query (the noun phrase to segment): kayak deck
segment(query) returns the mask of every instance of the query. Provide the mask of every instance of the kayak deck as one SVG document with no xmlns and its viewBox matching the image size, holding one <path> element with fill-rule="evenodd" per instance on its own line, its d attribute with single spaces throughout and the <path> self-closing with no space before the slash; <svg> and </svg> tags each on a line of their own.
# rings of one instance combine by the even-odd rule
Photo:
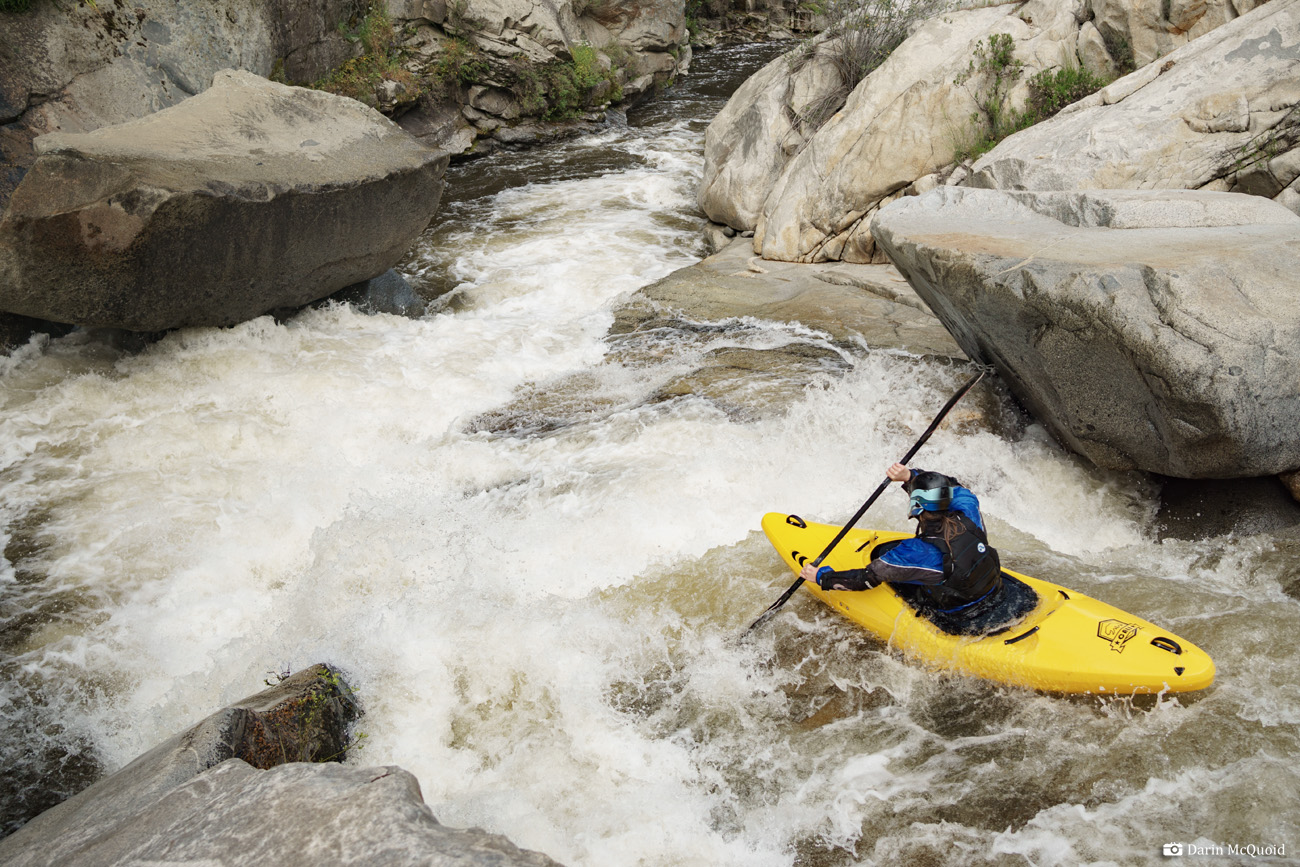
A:
<svg viewBox="0 0 1300 867">
<path fill-rule="evenodd" d="M 1002 631 L 980 637 L 947 634 L 917 612 L 885 584 L 865 591 L 823 591 L 810 581 L 803 584 L 816 597 L 916 661 L 938 669 L 956 671 L 1007 684 L 1063 693 L 1121 694 L 1196 691 L 1212 684 L 1216 670 L 1210 657 L 1194 644 L 1127 612 L 1058 585 L 1004 569 L 1038 593 L 1038 604 L 1025 616 Z M 796 516 L 770 512 L 761 522 L 766 535 L 794 573 L 824 550 L 841 528 L 803 521 Z M 907 533 L 851 530 L 823 563 L 837 570 L 861 568 L 870 562 L 872 549 L 885 542 L 910 537 Z"/>
</svg>

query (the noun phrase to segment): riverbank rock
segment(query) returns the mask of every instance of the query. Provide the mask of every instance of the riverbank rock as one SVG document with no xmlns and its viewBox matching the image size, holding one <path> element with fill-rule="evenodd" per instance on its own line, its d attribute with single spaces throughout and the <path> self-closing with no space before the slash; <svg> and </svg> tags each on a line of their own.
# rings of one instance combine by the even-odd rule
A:
<svg viewBox="0 0 1300 867">
<path fill-rule="evenodd" d="M 0 223 L 0 310 L 57 322 L 149 332 L 187 326 L 226 326 L 279 308 L 299 306 L 388 271 L 427 225 L 439 202 L 447 158 L 420 145 L 382 116 L 350 99 L 276 84 L 249 73 L 229 70 L 218 73 L 212 87 L 176 106 L 135 121 L 85 134 L 55 134 L 38 139 L 39 159 L 18 187 Z"/>
<path fill-rule="evenodd" d="M 683 4 L 674 0 L 638 0 L 622 3 L 591 3 L 584 0 L 560 0 L 543 4 L 509 0 L 470 0 L 460 4 L 426 0 L 389 0 L 387 6 L 397 46 L 401 48 L 403 73 L 419 83 L 426 95 L 399 119 L 403 126 L 428 145 L 458 156 L 481 156 L 500 147 L 513 147 L 591 131 L 606 123 L 604 111 L 614 105 L 628 106 L 670 84 L 690 67 L 691 53 Z M 369 103 L 377 105 L 377 95 L 355 94 Z"/>
<path fill-rule="evenodd" d="M 197 775 L 234 757 L 262 769 L 289 762 L 340 761 L 348 745 L 348 728 L 361 713 L 341 675 L 324 665 L 316 665 L 285 678 L 273 687 L 232 704 L 143 754 L 125 767 L 38 816 L 10 836 L 0 840 L 0 862 L 8 864 L 72 863 L 76 854 Z"/>
<path fill-rule="evenodd" d="M 778 57 L 744 82 L 706 129 L 706 158 L 696 202 L 711 220 L 740 231 L 751 231 L 757 226 L 766 197 L 792 157 L 806 144 L 804 123 L 800 121 L 799 110 L 827 99 L 839 86 L 839 76 L 829 54 L 833 47 L 821 41 L 804 53 L 794 52 Z"/>
<path fill-rule="evenodd" d="M 1140 68 L 1262 4 L 1260 0 L 1085 0 L 1084 8 L 1107 52 L 1120 67 Z"/>
<path fill-rule="evenodd" d="M 421 865 L 425 867 L 554 867 L 557 863 L 542 854 L 519 849 L 505 838 L 480 831 L 461 831 L 441 826 L 424 803 L 415 777 L 397 766 L 354 767 L 331 764 L 286 764 L 263 772 L 238 759 L 231 759 L 190 779 L 138 811 L 111 832 L 72 850 L 59 840 L 54 852 L 40 851 L 7 863 L 17 866 L 74 863 L 88 867 L 148 864 L 284 865 L 288 867 L 345 864 Z"/>
<path fill-rule="evenodd" d="M 1244 192 L 1276 199 L 1300 211 L 1300 0 L 1274 0 L 1180 48 L 1156 63 L 1121 79 L 1048 120 L 1008 138 L 974 164 L 968 185 L 999 189 L 1064 190 L 1092 188 L 1167 189 L 1201 189 Z"/>
<path fill-rule="evenodd" d="M 224 0 L 179 4 L 171 0 L 134 0 L 130 3 L 34 3 L 25 13 L 0 12 L 0 26 L 6 35 L 0 42 L 0 212 L 35 157 L 31 143 L 36 136 L 52 132 L 84 132 L 146 116 L 205 90 L 218 70 L 238 67 L 266 77 L 276 71 L 294 81 L 313 81 L 360 51 L 338 26 L 353 13 L 354 0 Z"/>
<path fill-rule="evenodd" d="M 311 865 L 344 863 L 524 867 L 552 867 L 556 863 L 541 854 L 519 849 L 499 835 L 450 829 L 439 824 L 423 801 L 417 780 L 399 767 L 353 767 L 338 764 L 348 746 L 347 728 L 361 712 L 338 673 L 320 664 L 289 677 L 272 688 L 232 705 L 142 755 L 129 765 L 40 816 L 0 842 L 0 861 L 12 867 L 41 867 L 73 863 L 87 867 L 152 863 L 244 865 Z"/>
<path fill-rule="evenodd" d="M 1268 475 L 1300 468 L 1300 390 L 1300 362 L 1288 348 L 1300 344 L 1300 299 L 1293 290 L 1295 273 L 1300 272 L 1300 217 L 1258 196 L 1187 191 L 1008 192 L 947 187 L 896 202 L 878 213 L 872 229 L 894 263 L 972 358 L 993 363 L 1016 397 L 1065 444 L 1103 468 L 1144 470 L 1182 478 L 1223 478 Z"/>
</svg>

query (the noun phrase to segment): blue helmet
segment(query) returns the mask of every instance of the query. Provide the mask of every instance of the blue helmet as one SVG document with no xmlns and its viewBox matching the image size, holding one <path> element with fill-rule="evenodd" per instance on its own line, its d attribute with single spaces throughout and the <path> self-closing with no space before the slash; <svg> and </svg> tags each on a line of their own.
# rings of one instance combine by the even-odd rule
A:
<svg viewBox="0 0 1300 867">
<path fill-rule="evenodd" d="M 910 494 L 909 507 L 909 517 L 917 517 L 923 511 L 946 511 L 951 505 L 955 480 L 941 474 L 932 472 L 921 472 L 908 483 L 907 488 Z"/>
</svg>

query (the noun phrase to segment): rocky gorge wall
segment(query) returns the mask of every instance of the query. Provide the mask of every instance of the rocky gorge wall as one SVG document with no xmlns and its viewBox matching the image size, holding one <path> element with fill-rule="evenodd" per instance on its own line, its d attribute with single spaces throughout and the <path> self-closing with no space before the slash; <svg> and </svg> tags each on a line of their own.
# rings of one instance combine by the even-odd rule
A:
<svg viewBox="0 0 1300 867">
<path fill-rule="evenodd" d="M 419 108 L 408 128 L 428 145 L 458 154 L 483 135 L 505 144 L 536 140 L 551 121 L 570 121 L 667 84 L 688 66 L 690 54 L 682 0 L 651 0 L 629 4 L 566 1 L 550 4 L 488 0 L 382 0 L 373 4 L 360 0 L 223 0 L 189 5 L 169 0 L 84 4 L 37 0 L 25 12 L 0 12 L 5 39 L 0 41 L 0 209 L 35 158 L 33 138 L 50 132 L 86 132 L 148 115 L 207 89 L 219 69 L 240 69 L 287 83 L 327 85 L 351 74 L 349 89 L 330 87 L 393 115 Z M 558 85 L 546 76 L 567 72 L 572 102 L 559 108 L 544 95 Z M 357 65 L 374 47 L 368 31 L 378 17 L 390 34 L 369 67 Z M 574 84 L 574 70 L 585 62 L 585 79 Z"/>
<path fill-rule="evenodd" d="M 1063 443 L 1101 466 L 1189 478 L 1239 478 L 1291 472 L 1300 463 L 1290 334 L 1300 321 L 1288 304 L 1290 259 L 1300 234 L 1300 115 L 1300 2 L 1120 5 L 1090 0 L 1034 0 L 947 11 L 928 19 L 853 90 L 840 111 L 817 129 L 803 122 L 804 108 L 833 88 L 834 38 L 776 61 L 744 85 L 709 128 L 699 204 L 712 220 L 753 235 L 753 250 L 765 259 L 794 262 L 894 262 L 971 358 L 996 365 L 1017 398 Z M 1019 120 L 1049 84 L 1067 79 L 1095 80 L 1094 91 L 1040 122 L 1008 135 L 977 160 L 970 157 L 970 142 L 1001 118 Z M 941 195 L 942 187 L 986 188 L 982 198 Z M 1169 191 L 1138 203 L 1121 191 Z"/>
<path fill-rule="evenodd" d="M 1162 52 L 1194 42 L 1202 47 L 1185 56 L 1179 75 L 1201 80 L 1200 91 L 1173 95 L 1162 116 L 1204 115 L 1201 132 L 1214 135 L 1235 128 L 1238 139 L 1211 138 L 1209 146 L 1230 163 L 1244 143 L 1278 120 L 1296 105 L 1286 60 L 1259 70 L 1261 77 L 1243 92 L 1240 78 L 1219 76 L 1207 51 L 1216 29 L 1254 7 L 1251 3 L 1196 4 L 1194 9 L 1169 8 L 1173 19 L 1117 12 L 1114 5 L 1080 0 L 1035 0 L 943 12 L 918 24 L 914 33 L 854 89 L 842 109 L 816 130 L 798 121 L 806 108 L 838 84 L 828 72 L 839 45 L 834 39 L 778 59 L 741 89 L 709 128 L 699 204 L 712 221 L 755 233 L 754 250 L 767 259 L 802 262 L 830 261 L 869 262 L 877 255 L 868 220 L 877 209 L 907 193 L 964 181 L 968 173 L 955 162 L 979 130 L 980 103 L 988 97 L 970 71 L 980 49 L 994 36 L 1009 37 L 1020 73 L 1007 77 L 1007 112 L 1025 106 L 1034 73 L 1083 67 L 1100 76 L 1113 76 Z M 1085 122 L 1093 149 L 1128 152 L 1127 120 L 1102 123 L 1096 112 Z M 1094 100 L 1113 106 L 1163 73 L 1168 58 L 1120 78 Z M 1055 118 L 1010 138 L 980 163 L 982 168 L 1023 137 L 1057 138 Z M 1293 135 L 1260 138 L 1273 159 L 1294 148 Z M 1098 185 L 1125 184 L 1120 179 L 1098 179 Z"/>
</svg>

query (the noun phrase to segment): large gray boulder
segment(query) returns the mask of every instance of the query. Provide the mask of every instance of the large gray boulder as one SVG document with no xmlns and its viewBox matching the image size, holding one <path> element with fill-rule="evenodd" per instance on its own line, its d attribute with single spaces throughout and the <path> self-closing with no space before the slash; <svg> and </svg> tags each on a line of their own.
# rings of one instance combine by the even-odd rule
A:
<svg viewBox="0 0 1300 867">
<path fill-rule="evenodd" d="M 429 95 L 400 117 L 402 125 L 429 145 L 453 153 L 485 154 L 500 146 L 529 144 L 600 128 L 606 105 L 639 97 L 669 83 L 689 68 L 691 51 L 681 0 L 635 0 L 613 3 L 578 0 L 459 0 L 387 0 L 386 4 L 402 54 L 405 72 L 429 86 Z M 576 72 L 579 56 L 584 66 L 581 82 L 560 83 L 566 72 Z M 553 111 L 560 121 L 538 116 Z"/>
<path fill-rule="evenodd" d="M 946 187 L 884 207 L 874 219 L 873 232 L 890 257 L 971 358 L 995 364 L 1012 391 L 1062 442 L 1104 468 L 1143 470 L 1190 479 L 1267 475 L 1300 467 L 1300 359 L 1290 348 L 1300 344 L 1300 295 L 1293 290 L 1300 267 L 1300 217 L 1266 199 L 1238 194 L 1180 191 L 1009 192 Z"/>
<path fill-rule="evenodd" d="M 975 164 L 969 185 L 997 189 L 1066 190 L 1091 188 L 1168 189 L 1202 189 L 1245 192 L 1275 198 L 1300 178 L 1300 0 L 1273 0 L 1140 70 L 1117 81 L 1047 121 L 1009 137 Z"/>
<path fill-rule="evenodd" d="M 391 269 L 427 225 L 439 202 L 447 158 L 421 145 L 381 115 L 355 101 L 321 92 L 276 84 L 249 73 L 229 70 L 218 73 L 211 88 L 173 107 L 134 121 L 84 134 L 51 134 L 36 141 L 40 156 L 15 193 L 0 223 L 0 310 L 57 322 L 152 332 L 177 327 L 230 325 L 279 308 L 305 304 Z"/>
<path fill-rule="evenodd" d="M 927 21 L 853 91 L 841 112 L 831 119 L 787 166 L 767 196 L 755 233 L 755 250 L 765 258 L 795 262 L 845 261 L 871 263 L 875 247 L 868 229 L 871 215 L 887 198 L 952 161 L 963 127 L 976 109 L 974 92 L 953 82 L 969 63 L 976 44 L 994 33 L 1011 33 L 1028 57 L 1038 52 L 1027 43 L 1050 42 L 1052 63 L 1062 55 L 1061 39 L 1070 40 L 1078 26 L 1064 4 L 1044 8 L 1032 24 L 1016 13 L 1020 7 L 996 6 L 954 12 Z"/>
<path fill-rule="evenodd" d="M 556 862 L 540 853 L 520 849 L 504 837 L 479 831 L 462 831 L 441 826 L 424 802 L 416 778 L 397 766 L 353 767 L 334 764 L 286 764 L 264 771 L 234 758 L 190 779 L 128 816 L 107 833 L 90 838 L 74 834 L 81 846 L 70 846 L 67 838 L 57 838 L 48 845 L 19 851 L 7 864 L 16 867 L 75 864 L 85 867 L 121 867 L 144 864 L 311 867 L 327 864 L 419 865 L 423 867 L 556 867 Z"/>
<path fill-rule="evenodd" d="M 36 136 L 56 131 L 84 132 L 138 118 L 176 104 L 206 88 L 218 70 L 235 67 L 267 76 L 277 69 L 290 81 L 314 81 L 361 49 L 339 28 L 355 11 L 355 0 L 210 0 L 200 3 L 178 3 L 173 0 L 132 0 L 131 4 L 34 2 L 26 13 L 0 13 L 0 173 L 0 211 L 34 158 L 31 142 Z"/>
<path fill-rule="evenodd" d="M 358 767 L 338 765 L 347 749 L 347 728 L 360 712 L 340 674 L 319 664 L 224 709 L 150 750 L 122 769 L 38 817 L 0 842 L 0 862 L 13 867 L 50 867 L 67 864 L 97 867 L 146 864 L 281 865 L 359 864 L 521 867 L 553 867 L 554 861 L 538 853 L 521 850 L 500 835 L 442 827 L 424 803 L 415 777 L 398 767 Z"/>
</svg>

